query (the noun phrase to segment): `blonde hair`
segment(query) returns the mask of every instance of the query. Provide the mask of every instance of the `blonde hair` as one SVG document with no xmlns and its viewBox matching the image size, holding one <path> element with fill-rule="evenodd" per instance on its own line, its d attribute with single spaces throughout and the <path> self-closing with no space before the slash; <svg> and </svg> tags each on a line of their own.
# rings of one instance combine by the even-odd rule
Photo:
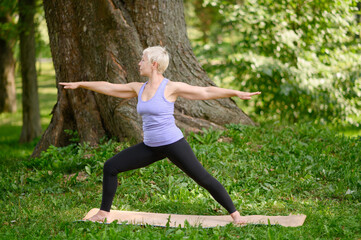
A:
<svg viewBox="0 0 361 240">
<path fill-rule="evenodd" d="M 156 46 L 152 47 L 149 47 L 144 50 L 143 51 L 143 55 L 146 55 L 147 58 L 150 63 L 152 64 L 155 62 L 159 63 L 158 64 L 158 66 L 157 71 L 162 74 L 167 68 L 169 64 L 169 55 L 165 48 L 160 46 Z"/>
</svg>

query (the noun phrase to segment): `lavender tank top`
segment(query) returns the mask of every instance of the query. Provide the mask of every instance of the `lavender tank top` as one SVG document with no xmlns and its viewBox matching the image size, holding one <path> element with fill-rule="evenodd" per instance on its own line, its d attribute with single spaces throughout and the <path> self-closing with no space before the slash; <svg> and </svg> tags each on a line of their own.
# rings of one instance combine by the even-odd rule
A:
<svg viewBox="0 0 361 240">
<path fill-rule="evenodd" d="M 167 84 L 169 80 L 164 78 L 158 88 L 155 94 L 151 99 L 147 101 L 143 101 L 141 98 L 144 88 L 148 82 L 144 83 L 141 88 L 139 92 L 138 97 L 137 112 L 142 116 L 143 124 L 144 140 L 144 144 L 151 147 L 157 147 L 165 145 L 171 144 L 183 138 L 183 134 L 180 129 L 176 126 L 175 122 L 174 113 L 174 103 L 167 100 L 164 95 L 164 91 Z"/>
</svg>

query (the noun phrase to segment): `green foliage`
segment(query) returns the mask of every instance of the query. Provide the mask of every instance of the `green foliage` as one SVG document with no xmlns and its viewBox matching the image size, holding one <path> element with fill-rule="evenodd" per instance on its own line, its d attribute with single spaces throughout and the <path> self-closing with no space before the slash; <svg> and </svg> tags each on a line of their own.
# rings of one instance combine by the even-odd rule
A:
<svg viewBox="0 0 361 240">
<path fill-rule="evenodd" d="M 361 216 L 359 211 L 355 211 L 361 205 L 361 138 L 340 136 L 324 127 L 310 124 L 284 125 L 266 123 L 256 127 L 230 124 L 225 131 L 208 130 L 203 133 L 191 134 L 187 139 L 198 158 L 208 171 L 222 183 L 230 194 L 237 207 L 244 215 L 253 214 L 285 215 L 301 213 L 308 215 L 304 226 L 297 228 L 249 225 L 244 227 L 235 227 L 231 225 L 209 229 L 194 227 L 179 228 L 143 226 L 73 222 L 82 218 L 86 212 L 100 204 L 102 184 L 102 165 L 107 159 L 128 146 L 104 139 L 98 146 L 91 147 L 85 144 L 74 143 L 70 146 L 58 148 L 52 147 L 39 158 L 27 160 L 10 142 L 16 153 L 2 156 L 1 161 L 6 163 L 10 162 L 7 156 L 12 156 L 12 166 L 0 164 L 0 208 L 2 209 L 0 231 L 0 239 L 22 239 L 41 238 L 64 239 L 136 239 L 237 239 L 241 238 L 258 239 L 327 239 L 331 238 L 356 239 L 361 237 L 360 224 Z M 119 185 L 113 204 L 114 209 L 171 213 L 218 215 L 227 213 L 208 193 L 168 161 L 159 161 L 145 168 L 119 174 Z M 51 163 L 55 160 L 59 160 L 58 166 Z M 14 159 L 15 154 L 20 156 Z"/>
<path fill-rule="evenodd" d="M 198 141 L 199 143 L 204 144 L 211 144 L 217 142 L 222 134 L 222 132 L 220 131 L 214 131 L 212 128 L 208 129 L 203 128 L 202 130 L 202 134 L 198 134 L 193 132 L 191 132 L 189 137 Z"/>
<path fill-rule="evenodd" d="M 13 47 L 13 51 L 16 59 L 20 59 L 19 45 L 18 41 L 19 37 L 19 32 L 21 27 L 18 22 L 19 14 L 18 1 L 12 0 L 2 0 L 0 3 L 0 39 L 3 39 L 10 43 L 10 46 Z M 35 9 L 30 9 L 30 11 L 35 11 L 34 21 L 35 23 L 35 33 L 36 55 L 37 58 L 51 58 L 50 48 L 44 11 L 42 5 L 42 1 L 38 0 L 35 2 L 36 6 Z"/>
<path fill-rule="evenodd" d="M 45 151 L 41 153 L 40 157 L 24 162 L 25 167 L 32 169 L 57 171 L 64 173 L 75 173 L 82 170 L 86 172 L 89 175 L 96 172 L 97 173 L 101 172 L 105 160 L 113 156 L 116 150 L 121 148 L 123 145 L 112 140 L 107 141 L 103 137 L 97 147 L 91 146 L 87 143 L 73 143 L 64 147 L 56 147 L 52 145 Z M 72 133 L 73 136 L 77 136 L 77 133 L 67 129 L 67 133 Z M 77 137 L 73 138 L 73 140 L 78 141 Z"/>
<path fill-rule="evenodd" d="M 0 39 L 5 39 L 9 41 L 13 41 L 15 40 L 18 33 L 16 27 L 15 21 L 13 16 L 15 13 L 17 9 L 17 1 L 11 0 L 2 0 L 0 4 Z"/>
<path fill-rule="evenodd" d="M 320 0 L 316 1 L 281 0 L 275 1 L 266 0 L 258 1 L 253 0 L 237 1 L 205 0 L 202 6 L 216 8 L 219 13 L 220 20 L 213 23 L 208 32 L 208 42 L 200 41 L 202 37 L 198 34 L 190 34 L 195 52 L 205 69 L 216 82 L 222 86 L 231 86 L 248 91 L 262 91 L 261 95 L 249 103 L 256 113 L 267 119 L 280 119 L 292 122 L 303 120 L 329 121 L 333 123 L 346 120 L 351 122 L 350 115 L 360 115 L 361 79 L 361 60 L 360 56 L 361 48 L 360 38 L 356 36 L 361 32 L 361 26 L 353 19 L 356 12 L 356 2 L 343 0 L 333 1 Z M 189 23 L 196 21 L 194 16 L 188 14 Z M 195 23 L 189 32 L 194 33 L 197 26 Z"/>
</svg>

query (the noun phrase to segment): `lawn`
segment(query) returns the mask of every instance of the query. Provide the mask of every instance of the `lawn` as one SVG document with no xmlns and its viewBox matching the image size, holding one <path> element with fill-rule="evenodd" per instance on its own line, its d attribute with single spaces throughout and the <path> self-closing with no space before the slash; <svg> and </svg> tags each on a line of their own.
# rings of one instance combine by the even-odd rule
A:
<svg viewBox="0 0 361 240">
<path fill-rule="evenodd" d="M 22 145 L 18 144 L 21 128 L 21 119 L 20 98 L 21 86 L 18 79 L 17 89 L 19 110 L 16 114 L 0 114 L 0 224 L 0 239 L 208 239 L 361 239 L 361 137 L 356 134 L 346 136 L 325 126 L 306 123 L 292 125 L 269 122 L 262 122 L 259 127 L 229 125 L 225 131 L 206 130 L 203 134 L 192 134 L 186 137 L 202 164 L 226 187 L 237 207 L 243 215 L 265 214 L 270 215 L 285 215 L 302 213 L 307 215 L 305 223 L 302 227 L 292 228 L 278 226 L 252 225 L 237 227 L 230 224 L 225 227 L 205 229 L 199 227 L 173 228 L 164 228 L 149 226 L 138 226 L 113 223 L 109 225 L 85 222 L 75 222 L 83 217 L 91 208 L 99 207 L 101 199 L 102 166 L 105 161 L 116 152 L 127 147 L 130 143 L 119 143 L 113 140 L 105 139 L 95 148 L 75 142 L 67 147 L 59 148 L 52 147 L 40 157 L 36 159 L 28 159 L 37 141 Z M 225 210 L 211 198 L 208 192 L 198 186 L 166 159 L 146 168 L 127 172 L 119 175 L 119 185 L 112 209 L 166 213 L 219 215 L 227 214 Z M 49 113 L 56 100 L 55 80 L 51 65 L 43 65 L 39 83 L 40 100 L 43 130 L 48 126 L 51 117 Z"/>
</svg>

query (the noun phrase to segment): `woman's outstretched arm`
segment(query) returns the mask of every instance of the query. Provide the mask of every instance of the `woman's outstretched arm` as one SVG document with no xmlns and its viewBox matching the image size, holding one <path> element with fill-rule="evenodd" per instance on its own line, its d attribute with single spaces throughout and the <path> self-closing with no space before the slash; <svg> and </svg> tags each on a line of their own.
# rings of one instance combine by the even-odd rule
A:
<svg viewBox="0 0 361 240">
<path fill-rule="evenodd" d="M 182 97 L 187 99 L 196 100 L 206 100 L 223 98 L 234 97 L 238 97 L 245 100 L 250 99 L 252 96 L 261 94 L 261 92 L 244 92 L 236 90 L 216 87 L 211 86 L 209 87 L 204 87 L 194 86 L 181 82 L 173 82 L 172 86 L 174 95 L 176 97 Z"/>
<path fill-rule="evenodd" d="M 116 97 L 123 98 L 129 98 L 136 97 L 141 87 L 142 83 L 135 82 L 124 84 L 115 84 L 103 81 L 93 81 L 88 82 L 60 82 L 59 84 L 65 87 L 63 88 L 66 89 L 73 89 L 82 88 L 97 92 L 103 94 Z"/>
</svg>

